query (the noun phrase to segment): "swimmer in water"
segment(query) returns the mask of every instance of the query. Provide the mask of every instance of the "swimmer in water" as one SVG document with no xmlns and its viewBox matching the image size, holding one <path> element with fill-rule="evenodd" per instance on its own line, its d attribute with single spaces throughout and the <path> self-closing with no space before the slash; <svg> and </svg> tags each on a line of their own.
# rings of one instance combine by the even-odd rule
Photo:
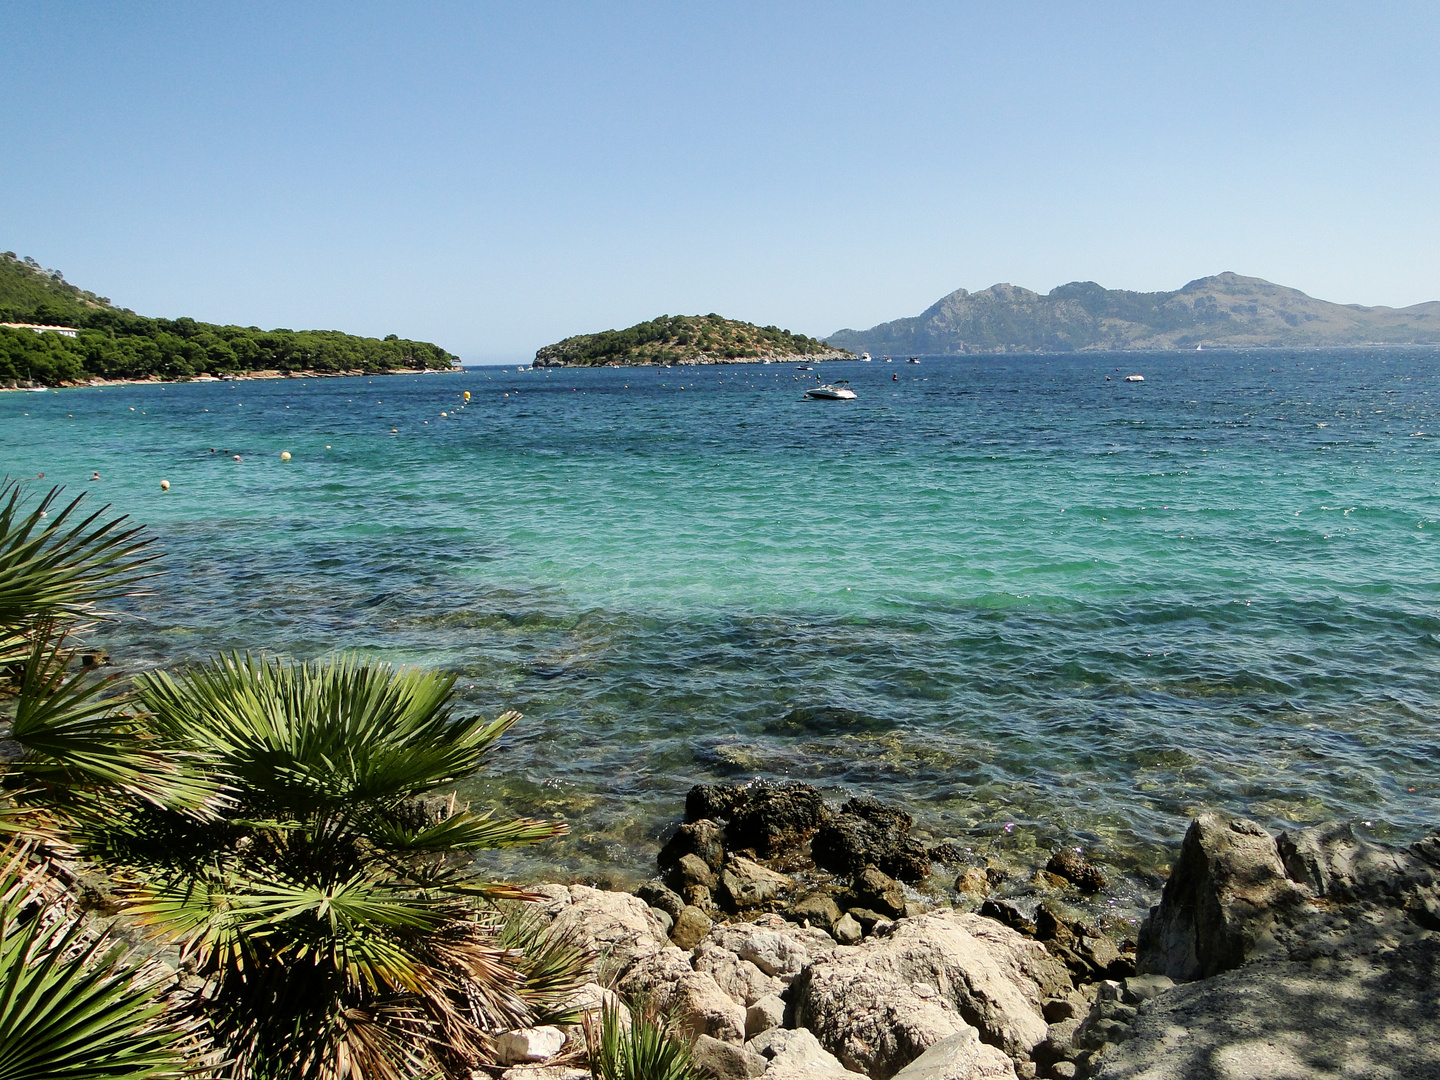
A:
<svg viewBox="0 0 1440 1080">
<path fill-rule="evenodd" d="M 100 473 L 97 471 L 93 471 L 91 479 L 93 481 L 97 481 L 101 479 Z"/>
</svg>

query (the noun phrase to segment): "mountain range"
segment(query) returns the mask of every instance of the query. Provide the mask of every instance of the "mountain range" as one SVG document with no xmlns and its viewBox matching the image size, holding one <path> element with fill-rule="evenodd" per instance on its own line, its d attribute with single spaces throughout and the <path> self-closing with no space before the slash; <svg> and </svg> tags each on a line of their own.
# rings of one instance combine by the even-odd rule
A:
<svg viewBox="0 0 1440 1080">
<path fill-rule="evenodd" d="M 843 329 L 827 337 L 828 344 L 858 352 L 928 354 L 1118 350 L 1191 349 L 1200 346 L 1257 347 L 1337 346 L 1371 344 L 1440 344 L 1440 302 L 1433 301 L 1402 308 L 1335 304 L 1265 280 L 1227 272 L 1194 280 L 1176 291 L 1144 292 L 1107 289 L 1094 282 L 1071 282 L 1043 295 L 1018 286 L 1000 283 L 974 293 L 958 288 L 919 315 L 883 323 L 866 330 Z"/>
</svg>

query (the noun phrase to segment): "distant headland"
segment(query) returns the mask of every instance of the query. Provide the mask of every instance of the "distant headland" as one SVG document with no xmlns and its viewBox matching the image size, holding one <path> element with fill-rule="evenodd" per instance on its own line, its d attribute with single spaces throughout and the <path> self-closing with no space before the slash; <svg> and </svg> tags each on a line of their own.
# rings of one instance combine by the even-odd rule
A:
<svg viewBox="0 0 1440 1080">
<path fill-rule="evenodd" d="M 211 324 L 188 318 L 148 318 L 112 304 L 109 299 L 68 283 L 59 271 L 44 269 L 34 260 L 0 252 L 0 386 L 23 384 L 74 385 L 95 381 L 185 380 L 204 377 L 369 374 L 394 371 L 451 370 L 459 359 L 438 345 L 388 336 L 383 339 L 357 336 L 334 330 L 299 331 Z"/>
<path fill-rule="evenodd" d="M 1316 299 L 1298 290 L 1227 271 L 1192 281 L 1179 290 L 1150 293 L 1107 289 L 1093 282 L 1071 282 L 1043 295 L 1007 283 L 973 293 L 959 288 L 917 316 L 883 323 L 866 330 L 841 329 L 828 337 L 829 344 L 853 350 L 889 353 L 940 354 L 1190 349 L 1201 347 L 1307 347 L 1388 344 L 1440 344 L 1440 302 L 1433 301 L 1399 309 L 1338 304 Z"/>
<path fill-rule="evenodd" d="M 702 316 L 674 316 L 666 315 L 623 329 L 573 336 L 536 351 L 534 367 L 645 366 L 754 363 L 809 359 L 849 358 L 852 354 L 822 341 L 773 326 L 760 327 L 750 323 L 726 319 L 714 313 Z"/>
</svg>

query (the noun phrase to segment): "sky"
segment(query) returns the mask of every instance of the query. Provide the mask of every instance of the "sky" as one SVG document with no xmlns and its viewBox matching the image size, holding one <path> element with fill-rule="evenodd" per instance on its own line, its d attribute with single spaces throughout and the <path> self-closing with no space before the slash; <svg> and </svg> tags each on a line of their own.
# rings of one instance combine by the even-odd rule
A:
<svg viewBox="0 0 1440 1080">
<path fill-rule="evenodd" d="M 471 363 L 518 362 L 556 339 L 669 314 L 718 314 L 819 336 L 918 313 L 951 290 L 1008 282 L 1044 292 L 1073 279 L 1138 290 L 1170 289 L 1223 270 L 1266 278 L 1336 302 L 1404 306 L 1440 296 L 1440 3 L 916 2 L 640 2 L 384 3 L 8 0 L 0 8 L 0 245 L 143 314 L 267 327 L 322 328 L 436 341 Z"/>
</svg>

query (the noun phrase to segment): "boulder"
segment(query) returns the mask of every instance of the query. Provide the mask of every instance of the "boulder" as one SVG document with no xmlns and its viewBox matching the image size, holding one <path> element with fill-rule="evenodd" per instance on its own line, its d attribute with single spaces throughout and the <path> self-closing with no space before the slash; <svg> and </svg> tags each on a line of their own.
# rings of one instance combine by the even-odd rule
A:
<svg viewBox="0 0 1440 1080">
<path fill-rule="evenodd" d="M 1045 944 L 1051 954 L 1066 964 L 1074 974 L 1088 981 L 1099 979 L 1119 979 L 1135 974 L 1133 961 L 1122 955 L 1117 945 L 1097 928 L 1067 915 L 1052 901 L 1044 901 L 1036 911 L 1034 937 Z"/>
<path fill-rule="evenodd" d="M 673 880 L 683 893 L 687 887 L 698 886 L 710 891 L 714 890 L 718 882 L 718 878 L 705 861 L 695 854 L 686 854 L 681 856 L 671 874 Z"/>
<path fill-rule="evenodd" d="M 747 789 L 745 785 L 727 784 L 695 785 L 687 794 L 685 819 L 688 824 L 704 820 L 727 821 L 747 800 Z"/>
<path fill-rule="evenodd" d="M 707 818 L 681 824 L 657 855 L 657 863 L 662 872 L 667 872 L 676 867 L 684 855 L 696 855 L 714 872 L 718 872 L 722 865 L 724 856 L 723 827 L 719 822 Z"/>
<path fill-rule="evenodd" d="M 743 1044 L 745 1035 L 745 1008 L 723 991 L 710 973 L 693 970 L 681 949 L 670 947 L 650 956 L 639 958 L 621 978 L 616 988 L 623 997 L 632 1000 L 642 995 L 662 1014 L 670 1016 L 677 1029 L 690 1036 L 708 1035 L 724 1042 Z"/>
<path fill-rule="evenodd" d="M 713 920 L 697 907 L 686 905 L 676 919 L 670 933 L 670 938 L 675 945 L 684 950 L 691 950 L 702 941 L 712 928 Z"/>
<path fill-rule="evenodd" d="M 547 1061 L 560 1052 L 566 1042 L 566 1036 L 558 1027 L 542 1026 L 533 1028 L 519 1029 L 500 1033 L 494 1039 L 496 1060 L 499 1065 L 512 1065 Z"/>
<path fill-rule="evenodd" d="M 706 941 L 752 963 L 765 974 L 787 982 L 813 961 L 834 951 L 836 944 L 827 933 L 815 927 L 801 927 L 775 914 L 766 914 L 749 923 L 718 924 Z"/>
<path fill-rule="evenodd" d="M 900 922 L 887 938 L 870 938 L 857 947 L 839 949 L 814 961 L 796 980 L 791 994 L 797 1022 L 806 1026 L 845 1064 L 878 1080 L 887 1080 L 934 1044 L 969 1027 L 977 1028 L 981 1039 L 1016 1059 L 1024 1059 L 1048 1034 L 1041 1002 L 1071 989 L 1067 972 L 1042 946 L 987 918 L 951 911 L 937 911 Z"/>
<path fill-rule="evenodd" d="M 747 1008 L 746 1019 L 746 1035 L 749 1040 L 766 1031 L 783 1026 L 786 1010 L 785 1001 L 777 994 L 769 994 L 757 1000 Z"/>
<path fill-rule="evenodd" d="M 1101 871 L 1078 851 L 1071 849 L 1062 849 L 1051 856 L 1045 868 L 1049 872 L 1077 886 L 1081 891 L 1093 893 L 1103 890 L 1107 885 L 1107 880 Z"/>
<path fill-rule="evenodd" d="M 906 901 L 903 889 L 897 881 L 871 865 L 855 877 L 852 892 L 859 905 L 892 918 L 903 916 L 906 910 Z"/>
<path fill-rule="evenodd" d="M 709 973 L 727 994 L 740 1004 L 748 1006 L 765 997 L 776 994 L 785 987 L 782 982 L 766 974 L 749 960 L 743 960 L 734 953 L 707 940 L 699 944 L 694 951 L 693 964 L 695 970 Z"/>
<path fill-rule="evenodd" d="M 746 789 L 747 798 L 733 812 L 726 831 L 726 840 L 730 849 L 750 849 L 762 858 L 799 850 L 829 817 L 829 812 L 818 790 L 807 784 L 791 781 L 776 783 L 757 781 Z"/>
<path fill-rule="evenodd" d="M 544 896 L 544 910 L 554 915 L 552 926 L 556 932 L 573 934 L 576 940 L 593 951 L 602 965 L 621 971 L 638 957 L 651 955 L 668 946 L 667 929 L 657 913 L 638 897 L 625 893 L 605 891 L 581 885 L 543 887 L 534 891 Z"/>
<path fill-rule="evenodd" d="M 1369 842 L 1356 836 L 1349 822 L 1330 822 L 1294 833 L 1282 832 L 1277 839 L 1276 845 L 1287 875 L 1294 881 L 1307 887 L 1317 897 L 1341 903 L 1366 903 L 1402 906 L 1407 888 L 1420 877 L 1429 876 L 1430 867 L 1422 865 L 1417 873 L 1416 860 L 1411 853 Z"/>
<path fill-rule="evenodd" d="M 790 918 L 798 922 L 806 922 L 829 931 L 841 917 L 840 908 L 830 896 L 813 894 L 802 898 L 791 905 L 789 912 Z"/>
<path fill-rule="evenodd" d="M 598 983 L 590 983 L 583 986 L 565 1001 L 563 1008 L 578 1013 L 582 1019 L 587 1017 L 597 1022 L 605 1008 L 613 1009 L 619 1018 L 622 1027 L 628 1029 L 630 1025 L 630 1013 L 628 1008 L 614 990 L 605 987 Z"/>
<path fill-rule="evenodd" d="M 719 1080 L 747 1080 L 763 1075 L 770 1062 L 755 1051 L 705 1035 L 699 1035 L 690 1049 L 692 1060 L 701 1074 Z"/>
<path fill-rule="evenodd" d="M 958 893 L 981 897 L 986 896 L 990 891 L 991 886 L 985 871 L 979 868 L 974 867 L 967 869 L 957 876 L 954 887 Z"/>
<path fill-rule="evenodd" d="M 842 945 L 853 945 L 859 942 L 863 936 L 863 926 L 848 912 L 833 926 L 833 933 L 836 941 Z"/>
<path fill-rule="evenodd" d="M 686 905 L 682 897 L 657 878 L 648 881 L 635 890 L 635 894 L 649 906 L 665 913 L 674 921 Z"/>
<path fill-rule="evenodd" d="M 870 865 L 893 877 L 906 881 L 919 881 L 930 872 L 929 854 L 920 842 L 909 834 L 914 820 L 909 815 L 872 797 L 857 797 L 849 800 L 837 814 L 832 814 L 817 830 L 811 842 L 812 855 L 816 864 L 835 873 L 854 876 Z"/>
<path fill-rule="evenodd" d="M 1160 904 L 1152 909 L 1141 929 L 1137 961 L 1140 972 L 1163 974 L 1177 981 L 1198 980 L 1241 965 L 1269 936 L 1281 911 L 1303 906 L 1308 892 L 1289 880 L 1275 839 L 1255 822 L 1207 813 L 1196 818 L 1187 831 L 1179 857 L 1164 888 Z"/>
<path fill-rule="evenodd" d="M 897 1074 L 894 1080 L 1014 1080 L 1016 1072 L 1012 1061 L 998 1049 L 982 1042 L 974 1028 L 967 1028 L 935 1043 Z"/>
<path fill-rule="evenodd" d="M 732 910 L 738 911 L 762 906 L 776 901 L 795 886 L 793 880 L 787 876 L 771 870 L 754 861 L 731 853 L 728 857 L 720 878 L 720 894 Z"/>
<path fill-rule="evenodd" d="M 777 1028 L 766 1032 L 755 1039 L 749 1046 L 770 1061 L 763 1080 L 860 1080 L 864 1075 L 846 1069 L 838 1059 L 823 1047 L 813 1033 L 803 1028 L 791 1030 Z"/>
</svg>

